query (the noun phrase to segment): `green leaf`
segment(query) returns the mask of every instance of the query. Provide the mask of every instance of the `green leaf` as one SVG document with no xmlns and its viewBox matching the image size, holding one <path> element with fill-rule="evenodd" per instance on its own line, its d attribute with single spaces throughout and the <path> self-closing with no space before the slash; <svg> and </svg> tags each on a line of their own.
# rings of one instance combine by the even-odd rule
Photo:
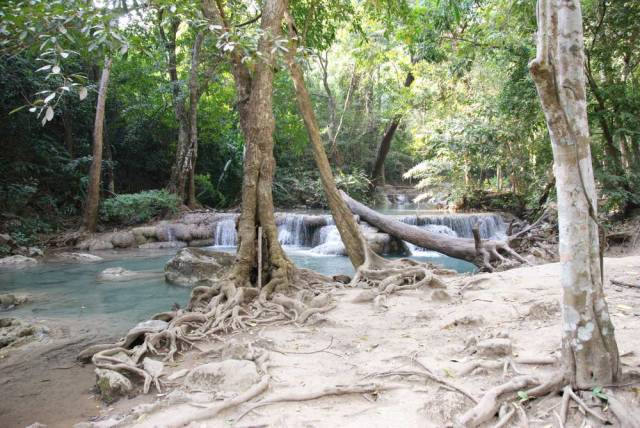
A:
<svg viewBox="0 0 640 428">
<path fill-rule="evenodd" d="M 594 387 L 592 391 L 593 395 L 602 400 L 606 401 L 608 400 L 608 396 L 603 392 L 603 388 L 601 387 Z"/>
<path fill-rule="evenodd" d="M 519 401 L 522 402 L 528 401 L 531 397 L 528 395 L 526 391 L 518 391 L 517 394 L 518 398 L 519 396 Z"/>
</svg>

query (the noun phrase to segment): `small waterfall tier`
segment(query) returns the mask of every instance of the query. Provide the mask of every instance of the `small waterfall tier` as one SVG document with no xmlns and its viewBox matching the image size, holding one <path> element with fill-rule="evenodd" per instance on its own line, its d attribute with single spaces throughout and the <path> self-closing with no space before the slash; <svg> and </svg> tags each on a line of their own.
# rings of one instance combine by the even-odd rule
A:
<svg viewBox="0 0 640 428">
<path fill-rule="evenodd" d="M 466 238 L 473 238 L 473 234 L 472 229 L 476 222 L 480 222 L 480 234 L 482 239 L 500 239 L 505 237 L 506 226 L 501 216 L 497 214 L 448 214 L 405 216 L 400 217 L 399 220 L 407 224 L 416 225 L 437 233 L 442 233 L 454 236 Z"/>
<path fill-rule="evenodd" d="M 310 249 L 312 253 L 327 255 L 345 255 L 345 248 L 342 242 L 338 231 L 330 215 L 315 215 L 295 213 L 278 213 L 275 218 L 278 229 L 278 240 L 283 246 L 304 249 Z M 480 222 L 480 231 L 482 239 L 499 239 L 505 236 L 505 225 L 500 215 L 494 214 L 439 214 L 437 215 L 395 216 L 399 221 L 421 227 L 433 232 L 459 237 L 472 238 L 472 228 L 476 222 Z M 398 241 L 386 234 L 381 233 L 367 224 L 362 222 L 361 227 L 364 234 L 370 244 L 378 245 L 380 252 L 401 253 L 408 249 L 412 254 L 433 257 L 440 254 L 416 246 L 409 243 Z M 213 226 L 213 242 L 215 246 L 227 247 L 236 245 L 237 241 L 236 223 L 237 215 L 230 215 L 217 221 Z"/>
</svg>

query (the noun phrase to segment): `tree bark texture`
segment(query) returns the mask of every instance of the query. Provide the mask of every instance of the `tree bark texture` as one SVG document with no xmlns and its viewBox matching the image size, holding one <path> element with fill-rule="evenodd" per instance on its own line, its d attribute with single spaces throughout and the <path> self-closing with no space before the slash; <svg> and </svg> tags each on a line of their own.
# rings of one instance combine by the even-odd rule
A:
<svg viewBox="0 0 640 428">
<path fill-rule="evenodd" d="M 385 184 L 384 167 L 385 161 L 390 149 L 392 140 L 401 120 L 402 115 L 398 113 L 392 120 L 384 135 L 378 148 L 371 175 L 371 181 L 374 188 Z M 410 71 L 407 75 L 404 84 L 404 88 L 409 88 L 415 79 L 414 74 Z"/>
<path fill-rule="evenodd" d="M 553 149 L 558 205 L 563 320 L 562 353 L 565 372 L 572 387 L 582 389 L 615 383 L 619 374 L 619 356 L 613 328 L 603 291 L 599 237 L 599 226 L 596 220 L 597 204 L 590 149 L 590 139 L 586 107 L 582 18 L 579 0 L 538 0 L 538 12 L 537 57 L 528 65 L 536 86 L 548 127 Z"/>
<path fill-rule="evenodd" d="M 83 226 L 88 232 L 96 232 L 100 196 L 103 143 L 103 131 L 106 99 L 110 73 L 112 62 L 111 58 L 106 58 L 104 64 L 101 75 L 98 93 L 94 125 L 93 138 L 93 156 L 90 171 L 85 206 L 83 222 Z"/>
<path fill-rule="evenodd" d="M 499 254 L 499 251 L 503 251 L 507 257 L 512 257 L 519 262 L 524 261 L 509 246 L 507 242 L 502 241 L 488 240 L 483 241 L 456 237 L 435 233 L 413 225 L 409 225 L 377 212 L 350 197 L 345 192 L 339 192 L 352 212 L 371 225 L 392 236 L 411 243 L 420 247 L 439 252 L 446 255 L 473 263 L 481 269 L 494 270 L 493 264 L 505 262 L 505 256 Z"/>
<path fill-rule="evenodd" d="M 326 198 L 335 222 L 351 262 L 356 269 L 365 262 L 364 240 L 359 228 L 349 208 L 343 200 L 337 188 L 328 159 L 323 146 L 320 132 L 309 93 L 306 87 L 302 70 L 294 57 L 297 50 L 297 44 L 294 37 L 294 25 L 292 17 L 287 11 L 286 16 L 291 40 L 287 57 L 287 62 L 294 85 L 298 107 L 304 121 L 310 140 L 315 161 L 319 171 Z"/>
<path fill-rule="evenodd" d="M 274 290 L 287 286 L 293 279 L 295 267 L 286 255 L 279 242 L 272 196 L 272 188 L 275 160 L 273 155 L 275 122 L 272 103 L 273 67 L 275 56 L 273 51 L 274 39 L 280 36 L 285 4 L 280 0 L 267 0 L 263 6 L 261 23 L 262 35 L 258 44 L 259 57 L 252 77 L 240 54 L 236 49 L 231 52 L 232 71 L 236 85 L 237 106 L 240 118 L 240 124 L 245 138 L 244 173 L 242 192 L 242 208 L 238 225 L 238 249 L 232 279 L 234 286 L 224 293 L 230 295 L 237 286 L 249 286 L 257 279 L 257 231 L 260 226 L 263 232 L 262 277 L 266 284 L 261 291 L 262 295 L 268 295 Z M 222 5 L 220 1 L 203 0 L 203 8 L 206 16 L 228 30 L 229 24 L 225 17 Z"/>
</svg>

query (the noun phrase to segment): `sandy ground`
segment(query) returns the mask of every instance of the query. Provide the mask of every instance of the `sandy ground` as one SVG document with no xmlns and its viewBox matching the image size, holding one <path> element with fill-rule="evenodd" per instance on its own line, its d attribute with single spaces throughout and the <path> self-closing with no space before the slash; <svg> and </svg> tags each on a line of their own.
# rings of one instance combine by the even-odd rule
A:
<svg viewBox="0 0 640 428">
<path fill-rule="evenodd" d="M 475 342 L 498 337 L 511 339 L 513 359 L 551 357 L 559 351 L 560 337 L 559 286 L 559 264 L 550 264 L 476 276 L 471 286 L 467 278 L 447 277 L 449 300 L 437 299 L 432 290 L 409 291 L 389 297 L 386 308 L 375 308 L 373 304 L 350 302 L 359 291 L 347 288 L 334 291 L 338 307 L 310 325 L 269 327 L 230 336 L 224 344 L 202 344 L 206 356 L 188 352 L 174 365 L 164 366 L 166 374 L 220 359 L 218 350 L 242 342 L 269 349 L 271 382 L 268 391 L 252 402 L 288 391 L 309 392 L 332 386 L 374 382 L 397 387 L 374 394 L 355 394 L 327 397 L 305 402 L 271 404 L 251 412 L 238 421 L 238 417 L 250 407 L 246 404 L 224 411 L 215 418 L 191 424 L 195 427 L 444 427 L 473 405 L 471 400 L 432 381 L 409 376 L 375 377 L 380 373 L 402 370 L 420 370 L 417 361 L 478 399 L 489 387 L 503 383 L 514 375 L 513 370 L 479 368 L 463 377 L 457 374 L 470 362 L 480 360 Z M 611 286 L 609 278 L 640 281 L 640 256 L 605 259 L 607 297 L 623 362 L 638 367 L 640 363 L 640 289 Z M 157 427 L 169 426 L 179 418 L 196 412 L 215 401 L 216 397 L 203 393 L 180 393 L 183 387 L 178 386 L 174 394 L 150 395 L 121 400 L 111 407 L 103 408 L 98 426 L 113 426 L 119 419 L 124 426 Z M 560 397 L 543 397 L 523 404 L 530 427 L 558 427 L 553 414 L 559 407 Z M 640 409 L 640 389 L 633 385 L 612 391 L 634 409 Z M 600 426 L 592 421 L 586 425 L 582 414 L 572 407 L 566 427 Z M 516 369 L 525 373 L 546 373 L 550 366 L 517 364 Z M 524 426 L 524 420 L 515 416 L 510 426 Z M 175 397 L 185 398 L 196 405 L 181 403 Z M 483 361 L 497 361 L 493 356 Z"/>
<path fill-rule="evenodd" d="M 44 423 L 49 427 L 70 427 L 80 420 L 88 420 L 99 415 L 104 406 L 97 395 L 92 393 L 95 377 L 92 366 L 83 366 L 76 362 L 76 354 L 91 343 L 109 340 L 105 337 L 95 337 L 95 333 L 89 334 L 74 324 L 67 325 L 59 324 L 49 326 L 51 330 L 46 340 L 28 344 L 9 353 L 3 352 L 0 362 L 0 428 L 25 427 L 37 421 Z"/>
</svg>

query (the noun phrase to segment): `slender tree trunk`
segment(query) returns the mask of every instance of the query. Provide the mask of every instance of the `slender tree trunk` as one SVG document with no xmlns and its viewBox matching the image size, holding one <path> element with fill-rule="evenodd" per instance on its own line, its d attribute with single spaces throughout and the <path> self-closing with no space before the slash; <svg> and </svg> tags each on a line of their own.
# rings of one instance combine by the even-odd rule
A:
<svg viewBox="0 0 640 428">
<path fill-rule="evenodd" d="M 188 176 L 190 164 L 190 135 L 191 135 L 189 114 L 186 101 L 180 87 L 177 69 L 177 44 L 176 39 L 180 22 L 177 18 L 173 17 L 170 22 L 170 32 L 166 35 L 162 22 L 162 13 L 160 13 L 158 27 L 160 35 L 167 49 L 168 67 L 168 72 L 169 78 L 172 88 L 172 93 L 174 113 L 178 124 L 178 135 L 176 147 L 176 155 L 172 166 L 170 178 L 167 188 L 169 191 L 178 195 L 181 201 L 185 201 L 185 184 Z"/>
<path fill-rule="evenodd" d="M 384 163 L 390 149 L 393 137 L 399 125 L 402 115 L 398 113 L 392 120 L 384 135 L 382 140 L 378 148 L 371 175 L 371 181 L 374 188 L 385 184 L 384 167 Z M 407 75 L 404 84 L 404 88 L 409 88 L 415 79 L 415 78 L 411 70 Z"/>
<path fill-rule="evenodd" d="M 574 388 L 582 389 L 615 383 L 619 374 L 619 356 L 613 328 L 603 291 L 598 224 L 596 220 L 597 204 L 590 149 L 590 140 L 586 107 L 582 19 L 579 0 L 538 0 L 538 34 L 536 58 L 530 63 L 530 71 L 536 86 L 547 123 L 554 155 L 559 224 L 563 326 L 562 346 L 563 364 L 569 381 Z"/>
<path fill-rule="evenodd" d="M 295 58 L 295 52 L 297 52 L 297 44 L 294 38 L 294 26 L 292 18 L 288 12 L 284 14 L 287 20 L 291 39 L 289 51 L 287 57 L 287 62 L 294 85 L 298 107 L 303 119 L 311 142 L 314 158 L 319 171 L 326 198 L 342 240 L 353 266 L 357 269 L 365 261 L 365 252 L 362 234 L 349 208 L 343 200 L 336 186 L 329 162 L 322 143 L 320 132 L 312 105 L 311 98 L 305 85 L 303 73 Z"/>
<path fill-rule="evenodd" d="M 111 58 L 105 58 L 104 66 L 102 70 L 99 87 L 94 124 L 93 139 L 93 156 L 91 165 L 85 205 L 85 209 L 83 223 L 83 228 L 90 232 L 96 232 L 100 194 L 101 174 L 103 143 L 103 130 L 107 90 L 112 62 Z"/>
<path fill-rule="evenodd" d="M 109 141 L 107 124 L 105 118 L 103 127 L 104 143 L 104 152 L 106 159 L 105 177 L 107 182 L 107 190 L 110 195 L 115 195 L 115 179 L 112 148 Z"/>
<path fill-rule="evenodd" d="M 196 208 L 198 204 L 195 193 L 195 180 L 194 182 L 198 144 L 198 134 L 197 121 L 198 105 L 201 94 L 198 83 L 198 67 L 200 60 L 200 53 L 204 37 L 203 32 L 198 32 L 195 39 L 192 53 L 191 66 L 188 85 L 189 89 L 189 148 L 181 166 L 183 170 L 183 174 L 188 181 L 189 187 L 187 197 L 188 206 L 192 209 Z"/>
</svg>

